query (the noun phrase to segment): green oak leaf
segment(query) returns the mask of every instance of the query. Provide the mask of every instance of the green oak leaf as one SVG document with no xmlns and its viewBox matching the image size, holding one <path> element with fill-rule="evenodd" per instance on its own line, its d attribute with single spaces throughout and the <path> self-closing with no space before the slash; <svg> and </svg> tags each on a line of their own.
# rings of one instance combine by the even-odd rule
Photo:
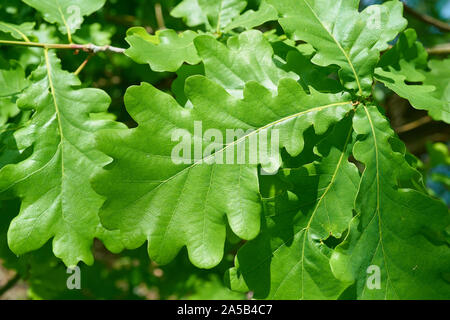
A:
<svg viewBox="0 0 450 320">
<path fill-rule="evenodd" d="M 332 75 L 336 73 L 336 69 L 332 67 L 322 67 L 312 63 L 311 60 L 311 55 L 298 50 L 288 51 L 286 58 L 287 62 L 282 68 L 288 71 L 294 72 L 300 76 L 300 84 L 307 90 L 311 85 L 316 91 L 335 93 L 343 91 L 344 89 L 340 82 L 332 78 Z"/>
<path fill-rule="evenodd" d="M 205 71 L 204 70 L 204 65 L 202 64 L 192 65 L 188 65 L 184 64 L 177 72 L 177 77 L 172 83 L 171 89 L 178 103 L 186 107 L 191 106 L 187 104 L 188 100 L 185 94 L 184 88 L 186 79 L 191 76 L 196 75 L 204 75 Z"/>
<path fill-rule="evenodd" d="M 100 23 L 93 23 L 91 24 L 85 25 L 78 31 L 76 35 L 72 36 L 74 41 L 79 44 L 87 44 L 91 43 L 95 44 L 99 46 L 110 45 L 111 43 L 111 39 L 113 36 L 113 29 L 104 29 Z"/>
<path fill-rule="evenodd" d="M 240 15 L 247 5 L 247 0 L 184 0 L 170 12 L 172 16 L 178 18 L 182 18 L 189 27 L 194 27 L 202 25 L 206 26 L 207 30 L 220 33 L 232 20 Z"/>
<path fill-rule="evenodd" d="M 428 62 L 428 55 L 426 50 L 421 43 L 417 42 L 417 33 L 412 29 L 408 29 L 401 35 L 399 40 L 393 48 L 384 54 L 375 73 L 375 78 L 400 96 L 410 101 L 411 105 L 416 108 L 422 110 L 427 110 L 431 116 L 436 120 L 440 120 L 450 123 L 450 59 L 442 60 L 432 60 Z"/>
<path fill-rule="evenodd" d="M 381 5 L 370 6 L 360 13 L 358 12 L 359 0 L 337 0 L 332 2 L 325 0 L 269 0 L 268 2 L 276 8 L 281 16 L 279 21 L 286 33 L 296 40 L 302 40 L 312 45 L 318 51 L 311 61 L 321 66 L 337 65 L 341 68 L 339 73 L 341 80 L 347 89 L 355 90 L 359 96 L 368 96 L 371 92 L 373 71 L 378 61 L 380 52 L 388 48 L 388 42 L 394 39 L 398 33 L 406 27 L 407 22 L 402 16 L 403 4 L 398 1 L 388 1 Z"/>
<path fill-rule="evenodd" d="M 126 54 L 135 61 L 143 64 L 148 63 L 153 71 L 160 72 L 168 71 L 173 72 L 177 71 L 182 65 L 185 62 L 192 65 L 198 64 L 201 61 L 197 54 L 193 41 L 198 34 L 189 30 L 177 35 L 175 30 L 163 30 L 157 31 L 156 35 L 151 35 L 143 28 L 139 27 L 135 27 L 128 30 L 126 40 L 130 44 L 130 48 L 126 50 Z"/>
<path fill-rule="evenodd" d="M 28 22 L 18 25 L 0 21 L 0 31 L 5 33 L 9 33 L 10 35 L 16 39 L 23 40 L 29 42 L 30 42 L 29 36 L 33 35 L 35 23 L 33 22 Z"/>
<path fill-rule="evenodd" d="M 299 78 L 296 74 L 287 72 L 278 67 L 273 60 L 274 52 L 269 42 L 260 31 L 254 30 L 250 30 L 240 34 L 239 36 L 230 37 L 225 45 L 208 35 L 204 35 L 197 37 L 194 41 L 197 51 L 205 66 L 205 75 L 210 79 L 218 83 L 229 91 L 234 96 L 241 97 L 245 84 L 249 81 L 256 81 L 263 85 L 269 89 L 276 91 L 280 79 L 285 78 L 291 78 L 297 80 Z"/>
<path fill-rule="evenodd" d="M 3 63 L 0 59 L 0 125 L 5 124 L 9 118 L 16 116 L 19 112 L 19 110 L 16 105 L 17 98 L 23 91 L 23 90 L 29 86 L 29 81 L 26 77 L 25 72 L 21 65 L 13 60 L 9 63 Z"/>
<path fill-rule="evenodd" d="M 123 128 L 112 121 L 92 120 L 90 114 L 105 112 L 111 100 L 103 91 L 96 89 L 76 89 L 81 83 L 75 76 L 62 70 L 59 61 L 54 53 L 45 50 L 45 58 L 41 65 L 32 73 L 31 79 L 33 83 L 23 94 L 17 102 L 21 110 L 36 110 L 29 122 L 15 133 L 19 151 L 28 146 L 32 146 L 32 152 L 29 157 L 18 163 L 4 166 L 0 171 L 0 193 L 21 198 L 22 202 L 19 215 L 12 220 L 8 233 L 8 243 L 12 251 L 19 255 L 38 249 L 53 237 L 53 250 L 56 256 L 60 258 L 70 267 L 82 261 L 88 264 L 93 264 L 93 257 L 90 249 L 94 238 L 100 238 L 112 252 L 119 252 L 122 248 L 118 232 L 111 232 L 102 228 L 97 213 L 104 200 L 91 189 L 89 179 L 92 172 L 110 162 L 109 158 L 94 148 L 93 136 L 96 131 L 107 128 Z"/>
<path fill-rule="evenodd" d="M 204 14 L 198 0 L 184 0 L 174 8 L 170 13 L 173 17 L 178 18 L 182 18 L 185 23 L 190 27 L 201 26 L 199 25 L 207 24 L 207 18 Z"/>
<path fill-rule="evenodd" d="M 8 123 L 4 125 L 0 126 L 0 169 L 9 164 L 17 163 L 23 160 L 29 156 L 29 149 L 26 148 L 30 146 L 19 146 L 17 143 L 17 138 L 14 134 L 19 128 L 23 128 L 27 122 L 17 123 Z M 26 141 L 26 132 L 22 132 L 24 135 Z"/>
<path fill-rule="evenodd" d="M 230 23 L 225 27 L 224 31 L 228 32 L 236 28 L 243 28 L 248 30 L 261 25 L 269 21 L 273 21 L 278 19 L 278 13 L 276 9 L 271 5 L 264 1 L 263 1 L 257 11 L 251 10 L 246 11 L 241 15 L 236 18 Z"/>
<path fill-rule="evenodd" d="M 56 23 L 59 27 L 59 31 L 68 35 L 70 42 L 71 40 L 71 36 L 75 31 L 79 29 L 83 21 L 84 17 L 92 14 L 102 8 L 106 0 L 22 0 L 23 2 L 39 11 L 47 22 L 52 23 Z"/>
<path fill-rule="evenodd" d="M 435 143 L 428 142 L 426 146 L 427 152 L 429 156 L 429 165 L 432 169 L 433 168 L 440 165 L 445 165 L 450 166 L 450 151 L 446 144 L 442 143 L 439 142 Z"/>
<path fill-rule="evenodd" d="M 0 84 L 1 82 L 0 91 L 0 97 L 6 97 L 15 96 L 19 94 L 29 85 L 29 81 L 26 77 L 24 70 L 20 64 L 13 60 L 8 63 L 0 60 Z"/>
<path fill-rule="evenodd" d="M 299 168 L 285 170 L 286 179 L 290 186 L 291 195 L 285 195 L 277 200 L 281 203 L 275 203 L 275 214 L 266 215 L 266 224 L 258 238 L 247 243 L 238 251 L 235 268 L 229 270 L 228 277 L 232 289 L 244 289 L 253 291 L 256 298 L 279 299 L 337 299 L 352 282 L 339 280 L 334 277 L 329 260 L 333 251 L 323 242 L 332 236 L 340 239 L 353 216 L 352 212 L 359 182 L 359 175 L 356 166 L 348 162 L 352 145 L 352 128 L 351 117 L 347 117 L 344 121 L 336 125 L 334 129 L 317 147 L 317 153 L 321 156 L 321 160 Z"/>
<path fill-rule="evenodd" d="M 431 85 L 435 87 L 435 90 L 432 94 L 432 96 L 437 98 L 442 101 L 450 102 L 450 59 L 438 60 L 433 59 L 428 62 L 429 72 L 422 71 L 425 77 L 423 84 L 426 85 Z M 449 112 L 449 104 L 447 104 L 447 112 Z"/>
<path fill-rule="evenodd" d="M 193 107 L 188 109 L 180 106 L 173 97 L 145 83 L 128 89 L 125 98 L 125 104 L 129 113 L 138 124 L 138 128 L 120 131 L 104 131 L 98 134 L 98 148 L 115 160 L 94 178 L 93 185 L 95 190 L 107 199 L 100 213 L 103 225 L 111 229 L 119 229 L 123 235 L 126 247 L 137 248 L 147 239 L 150 258 L 162 264 L 170 262 L 185 245 L 192 263 L 200 268 L 211 268 L 219 263 L 223 254 L 227 220 L 234 233 L 241 238 L 251 240 L 259 234 L 261 205 L 259 195 L 257 164 L 262 164 L 266 171 L 277 170 L 280 164 L 280 148 L 284 148 L 292 155 L 298 155 L 303 147 L 303 132 L 314 124 L 315 130 L 323 134 L 331 124 L 339 120 L 353 108 L 347 94 L 322 94 L 313 90 L 309 96 L 296 81 L 291 79 L 281 79 L 276 96 L 263 86 L 255 82 L 248 82 L 244 90 L 243 99 L 234 98 L 222 87 L 203 76 L 192 76 L 186 80 L 185 92 Z M 250 142 L 266 138 L 270 142 L 277 133 L 279 138 L 279 147 L 268 154 L 264 152 L 264 146 L 258 145 L 256 152 L 250 153 Z M 236 136 L 227 138 L 227 130 L 233 130 Z"/>
<path fill-rule="evenodd" d="M 356 280 L 357 298 L 362 299 L 445 299 L 450 297 L 450 247 L 445 242 L 445 228 L 450 225 L 450 215 L 445 204 L 426 195 L 420 182 L 420 174 L 405 161 L 405 148 L 396 137 L 387 120 L 375 106 L 360 105 L 354 118 L 354 128 L 359 137 L 354 147 L 353 156 L 365 166 L 362 177 L 355 206 L 357 214 L 351 226 L 346 240 L 337 249 L 331 260 L 331 265 L 337 276 Z"/>
</svg>

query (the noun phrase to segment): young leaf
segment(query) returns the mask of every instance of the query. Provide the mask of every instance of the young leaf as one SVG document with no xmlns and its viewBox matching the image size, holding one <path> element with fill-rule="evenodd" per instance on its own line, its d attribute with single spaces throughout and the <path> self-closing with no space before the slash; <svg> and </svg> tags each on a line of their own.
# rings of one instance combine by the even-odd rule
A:
<svg viewBox="0 0 450 320">
<path fill-rule="evenodd" d="M 5 22 L 0 21 L 0 31 L 5 33 L 9 33 L 9 34 L 16 39 L 27 41 L 29 42 L 30 40 L 28 37 L 32 35 L 34 31 L 35 22 L 28 22 L 17 25 Z"/>
<path fill-rule="evenodd" d="M 428 61 L 429 72 L 423 71 L 425 78 L 423 82 L 425 86 L 426 85 L 434 86 L 435 90 L 431 95 L 441 101 L 446 101 L 448 106 L 444 107 L 443 113 L 445 113 L 445 109 L 450 114 L 450 73 L 448 72 L 450 69 L 450 59 L 442 60 L 433 60 Z M 448 124 L 450 120 L 447 113 L 447 116 L 441 116 Z"/>
<path fill-rule="evenodd" d="M 361 96 L 369 96 L 371 91 L 373 71 L 377 63 L 380 52 L 388 48 L 388 42 L 394 39 L 398 33 L 406 27 L 407 22 L 402 16 L 403 4 L 397 0 L 386 2 L 381 5 L 370 6 L 360 13 L 358 11 L 359 0 L 339 0 L 331 2 L 324 0 L 268 0 L 276 8 L 281 16 L 279 21 L 286 33 L 296 40 L 302 40 L 312 45 L 318 52 L 311 61 L 321 66 L 338 65 L 341 69 L 339 73 L 341 80 L 347 89 L 354 90 Z"/>
<path fill-rule="evenodd" d="M 409 100 L 412 106 L 421 110 L 427 110 L 431 116 L 436 120 L 440 120 L 450 123 L 450 90 L 449 81 L 450 59 L 440 61 L 434 60 L 430 61 L 428 65 L 429 71 L 426 70 L 428 57 L 426 50 L 421 43 L 417 42 L 417 33 L 412 29 L 408 29 L 401 35 L 399 40 L 393 48 L 383 55 L 378 67 L 375 71 L 375 75 L 376 79 L 384 84 L 400 96 Z M 409 84 L 406 82 L 414 82 L 423 84 Z"/>
<path fill-rule="evenodd" d="M 31 0 L 22 0 L 23 2 L 41 12 L 44 19 L 50 23 L 54 23 L 58 24 L 60 32 L 68 35 L 70 42 L 71 40 L 71 36 L 75 31 L 79 29 L 83 21 L 84 17 L 89 15 L 102 8 L 106 0 Z"/>
<path fill-rule="evenodd" d="M 282 68 L 288 71 L 294 72 L 300 76 L 299 83 L 307 90 L 311 85 L 316 91 L 335 93 L 344 91 L 344 89 L 340 82 L 331 77 L 336 71 L 336 69 L 332 67 L 321 67 L 311 62 L 312 55 L 304 53 L 298 50 L 288 51 L 286 59 L 287 63 Z"/>
<path fill-rule="evenodd" d="M 214 39 L 212 36 L 205 35 L 197 37 L 194 41 L 197 51 L 205 66 L 205 73 L 208 78 L 218 83 L 234 96 L 241 97 L 245 84 L 251 80 L 256 81 L 271 90 L 276 91 L 280 79 L 285 78 L 291 78 L 297 80 L 299 77 L 293 73 L 286 72 L 276 66 L 273 60 L 274 53 L 270 44 L 265 38 L 261 32 L 256 30 L 252 30 L 241 33 L 239 36 L 232 37 L 228 39 L 227 46 Z"/>
<path fill-rule="evenodd" d="M 257 11 L 252 10 L 248 10 L 238 17 L 233 20 L 230 24 L 228 24 L 224 30 L 226 32 L 230 31 L 236 28 L 243 28 L 249 30 L 253 28 L 261 25 L 269 21 L 273 21 L 278 19 L 278 13 L 276 9 L 271 5 L 264 1 L 263 1 Z"/>
<path fill-rule="evenodd" d="M 10 117 L 16 116 L 19 112 L 18 108 L 16 106 L 15 102 L 18 96 L 25 88 L 29 86 L 29 82 L 25 75 L 25 72 L 20 64 L 12 60 L 11 63 L 2 63 L 0 59 L 0 84 L 1 82 L 0 91 L 0 125 L 5 124 Z"/>
<path fill-rule="evenodd" d="M 172 10 L 171 15 L 177 18 L 182 18 L 188 26 L 193 27 L 201 25 L 205 25 L 208 31 L 218 32 L 219 33 L 235 18 L 244 10 L 247 5 L 247 0 L 183 0 L 179 5 Z"/>
<path fill-rule="evenodd" d="M 154 36 L 147 33 L 146 29 L 139 27 L 128 29 L 126 40 L 130 45 L 130 48 L 124 53 L 138 63 L 148 63 L 153 71 L 160 72 L 168 71 L 173 72 L 177 71 L 182 65 L 185 62 L 192 65 L 198 64 L 201 61 L 197 54 L 193 41 L 197 37 L 197 33 L 188 30 L 178 35 L 174 30 L 159 30 Z"/>
<path fill-rule="evenodd" d="M 250 162 L 250 143 L 266 135 L 269 141 L 277 128 L 279 136 L 279 148 L 286 148 L 291 155 L 298 155 L 303 147 L 302 132 L 314 124 L 317 131 L 323 133 L 330 125 L 343 117 L 353 106 L 347 95 L 322 94 L 314 91 L 308 96 L 293 79 L 283 79 L 280 83 L 277 96 L 256 82 L 249 82 L 244 90 L 244 98 L 239 100 L 229 95 L 223 88 L 202 76 L 192 76 L 186 82 L 186 95 L 193 105 L 192 109 L 183 108 L 170 96 L 145 83 L 140 86 L 128 89 L 125 98 L 126 109 L 138 124 L 138 128 L 121 131 L 106 131 L 98 135 L 98 146 L 103 152 L 114 158 L 114 162 L 94 178 L 93 185 L 96 191 L 108 198 L 100 213 L 103 223 L 109 228 L 118 229 L 125 235 L 127 248 L 137 248 L 147 239 L 150 257 L 159 263 L 169 263 L 182 247 L 186 246 L 192 263 L 199 267 L 209 268 L 218 264 L 222 258 L 226 231 L 226 219 L 235 234 L 241 238 L 249 240 L 255 238 L 259 232 L 260 211 L 257 162 L 275 171 L 279 167 L 279 150 L 273 150 L 273 154 L 265 155 L 258 146 L 255 155 L 255 163 Z M 240 130 L 240 134 L 224 141 L 228 130 Z M 183 145 L 183 155 L 180 160 L 177 156 Z"/>
<path fill-rule="evenodd" d="M 288 170 L 287 180 L 291 185 L 290 190 L 296 195 L 292 201 L 285 196 L 280 200 L 281 204 L 275 204 L 275 215 L 266 215 L 267 226 L 263 225 L 263 229 L 258 238 L 247 243 L 239 250 L 236 260 L 236 267 L 230 270 L 228 275 L 232 289 L 239 289 L 244 281 L 246 287 L 255 293 L 255 298 L 280 299 L 336 299 L 351 282 L 336 279 L 331 270 L 329 260 L 333 251 L 322 242 L 332 236 L 339 238 L 347 228 L 352 216 L 352 212 L 359 182 L 358 168 L 348 162 L 352 144 L 352 127 L 351 118 L 349 117 L 337 125 L 329 136 L 318 145 L 318 153 L 322 156 L 321 160 L 299 168 Z"/>
<path fill-rule="evenodd" d="M 8 63 L 4 62 L 0 59 L 0 80 L 1 84 L 0 89 L 0 97 L 8 97 L 15 96 L 19 94 L 29 85 L 29 80 L 25 77 L 25 72 L 20 64 L 12 60 Z"/>
<path fill-rule="evenodd" d="M 445 229 L 450 223 L 450 216 L 446 207 L 443 203 L 428 196 L 419 188 L 420 192 L 413 188 L 421 176 L 405 161 L 403 145 L 400 149 L 400 141 L 395 138 L 394 133 L 386 119 L 382 116 L 375 106 L 367 106 L 361 105 L 354 118 L 354 127 L 359 136 L 353 152 L 355 158 L 364 164 L 365 168 L 361 181 L 356 202 L 357 217 L 353 221 L 347 239 L 337 250 L 332 259 L 332 267 L 336 274 L 352 274 L 356 282 L 358 299 L 431 299 L 448 298 L 450 294 L 449 272 L 450 260 L 450 250 L 445 241 Z"/>
<path fill-rule="evenodd" d="M 32 141 L 17 141 L 21 144 L 28 144 L 33 146 L 32 154 L 21 163 L 4 166 L 0 172 L 0 192 L 13 194 L 22 199 L 21 212 L 12 222 L 7 235 L 10 249 L 18 255 L 40 248 L 53 236 L 53 249 L 56 256 L 60 258 L 70 267 L 82 261 L 88 264 L 93 263 L 93 257 L 90 249 L 94 238 L 102 239 L 113 252 L 121 251 L 121 243 L 117 232 L 109 232 L 102 228 L 97 214 L 103 199 L 90 188 L 89 178 L 93 171 L 107 164 L 111 160 L 93 147 L 93 133 L 100 129 L 121 127 L 112 121 L 90 120 L 90 114 L 106 111 L 110 101 L 109 97 L 102 91 L 95 89 L 74 89 L 81 84 L 76 77 L 62 70 L 55 54 L 45 50 L 45 60 L 31 76 L 33 84 L 26 90 L 17 103 L 22 110 L 36 110 L 27 126 L 17 131 L 15 135 L 17 139 L 32 139 Z"/>
<path fill-rule="evenodd" d="M 198 64 L 196 65 L 183 65 L 177 72 L 177 77 L 172 83 L 171 89 L 177 101 L 180 105 L 185 106 L 188 101 L 184 90 L 185 82 L 188 77 L 195 75 L 204 75 L 205 73 L 203 64 Z"/>
</svg>

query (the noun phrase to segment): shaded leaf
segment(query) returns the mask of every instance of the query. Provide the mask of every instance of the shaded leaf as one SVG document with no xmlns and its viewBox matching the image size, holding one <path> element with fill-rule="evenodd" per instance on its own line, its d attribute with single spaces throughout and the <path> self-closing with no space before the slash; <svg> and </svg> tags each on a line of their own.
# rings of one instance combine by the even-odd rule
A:
<svg viewBox="0 0 450 320">
<path fill-rule="evenodd" d="M 359 183 L 359 176 L 357 168 L 348 162 L 352 144 L 352 136 L 351 117 L 347 119 L 338 124 L 328 137 L 318 145 L 318 153 L 322 156 L 321 160 L 299 168 L 285 170 L 286 178 L 292 194 L 281 197 L 273 204 L 275 213 L 271 215 L 266 214 L 266 224 L 258 238 L 247 243 L 239 250 L 236 260 L 236 267 L 230 270 L 228 275 L 232 289 L 247 288 L 254 292 L 256 298 L 279 299 L 336 299 L 352 281 L 341 281 L 335 278 L 330 267 L 329 261 L 332 251 L 323 241 L 332 236 L 340 238 L 351 220 L 354 201 Z"/>
<path fill-rule="evenodd" d="M 19 94 L 21 94 L 24 89 L 29 86 L 29 82 L 25 75 L 25 72 L 20 64 L 12 60 L 10 63 L 3 63 L 0 59 L 0 125 L 5 124 L 9 118 L 16 116 L 19 112 L 19 110 L 16 106 L 16 101 Z"/>
</svg>

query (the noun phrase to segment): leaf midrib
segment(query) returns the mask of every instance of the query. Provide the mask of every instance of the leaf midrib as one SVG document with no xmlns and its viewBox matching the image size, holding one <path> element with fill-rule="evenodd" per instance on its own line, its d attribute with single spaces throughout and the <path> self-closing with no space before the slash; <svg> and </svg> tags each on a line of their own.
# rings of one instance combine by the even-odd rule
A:
<svg viewBox="0 0 450 320">
<path fill-rule="evenodd" d="M 353 129 L 351 126 L 343 147 L 341 155 L 335 169 L 334 173 L 332 174 L 332 178 L 326 189 L 318 201 L 310 218 L 306 227 L 295 233 L 296 234 L 292 237 L 293 239 L 298 232 L 303 232 L 302 256 L 299 262 L 290 270 L 288 274 L 280 284 L 274 294 L 275 296 L 282 284 L 288 277 L 291 272 L 300 264 L 302 265 L 302 272 L 301 270 L 302 277 L 301 281 L 302 291 L 302 295 L 300 300 L 304 299 L 304 255 L 307 235 L 315 215 L 316 214 L 321 203 L 329 191 L 331 187 L 334 183 L 339 170 L 341 167 L 351 135 Z M 280 246 L 275 252 L 282 247 Z"/>
<path fill-rule="evenodd" d="M 63 12 L 59 3 L 59 0 L 56 0 L 58 10 L 62 19 L 64 25 L 66 29 L 69 43 L 72 43 L 72 37 L 70 27 L 68 25 Z"/>
<path fill-rule="evenodd" d="M 377 138 L 375 131 L 375 127 L 371 116 L 366 106 L 363 106 L 369 122 L 374 141 L 375 152 L 376 156 L 375 158 L 376 164 L 376 172 L 377 194 L 377 199 L 376 214 L 378 218 L 379 240 L 379 245 L 381 245 L 381 249 L 383 254 L 383 259 L 386 266 L 386 273 L 387 275 L 386 284 L 385 301 L 387 298 L 387 292 L 388 292 L 387 288 L 390 281 L 392 283 L 390 275 L 383 241 L 382 226 L 380 207 L 380 180 L 379 157 L 379 152 Z M 394 286 L 392 285 L 394 292 L 396 291 Z"/>
<path fill-rule="evenodd" d="M 297 113 L 283 118 L 268 124 L 238 139 L 227 145 L 223 148 L 217 151 L 205 158 L 200 159 L 191 165 L 183 169 L 174 175 L 165 180 L 164 180 L 153 189 L 149 192 L 152 192 L 156 190 L 161 186 L 169 182 L 186 171 L 189 170 L 198 165 L 206 162 L 220 153 L 225 151 L 230 147 L 234 146 L 255 134 L 257 134 L 263 130 L 264 130 L 281 123 L 312 112 L 317 112 L 327 108 L 338 106 L 347 105 L 353 103 L 350 101 L 345 101 L 326 105 L 299 112 Z"/>
<path fill-rule="evenodd" d="M 225 151 L 228 148 L 237 144 L 256 133 L 275 125 L 280 123 L 311 112 L 320 111 L 329 107 L 345 105 L 352 104 L 352 101 L 346 101 L 344 102 L 335 103 L 314 108 L 291 115 L 271 123 L 250 133 L 231 143 L 227 145 L 223 148 L 207 157 L 208 158 L 203 158 L 191 165 L 186 167 L 172 176 L 165 180 L 160 181 L 158 184 L 147 192 L 145 192 L 137 198 L 132 200 L 130 203 L 126 204 L 127 205 L 133 204 L 145 197 L 155 192 L 162 186 L 174 179 L 185 172 L 200 164 L 207 159 L 216 155 L 217 153 Z"/>
<path fill-rule="evenodd" d="M 49 60 L 48 49 L 45 47 L 44 52 L 45 60 L 50 91 L 55 109 L 58 125 L 58 130 L 60 138 L 60 142 L 59 145 L 61 149 L 61 194 L 63 194 L 63 182 L 65 173 L 64 156 L 64 133 L 63 133 L 61 117 L 59 107 L 56 98 L 56 93 L 51 72 L 51 65 Z M 61 206 L 62 212 L 64 212 L 63 203 L 62 201 Z"/>
</svg>

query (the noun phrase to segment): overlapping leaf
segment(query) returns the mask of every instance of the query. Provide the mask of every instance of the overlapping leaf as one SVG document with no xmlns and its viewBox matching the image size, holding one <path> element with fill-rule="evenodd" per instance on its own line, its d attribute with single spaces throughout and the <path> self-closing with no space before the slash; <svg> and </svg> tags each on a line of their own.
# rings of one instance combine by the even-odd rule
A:
<svg viewBox="0 0 450 320">
<path fill-rule="evenodd" d="M 186 81 L 186 95 L 193 105 L 192 109 L 183 108 L 170 96 L 145 83 L 128 90 L 125 99 L 127 109 L 139 126 L 135 129 L 105 132 L 99 135 L 98 142 L 99 148 L 114 159 L 113 163 L 97 176 L 94 181 L 95 190 L 108 198 L 100 214 L 103 222 L 108 228 L 118 228 L 125 235 L 127 248 L 136 248 L 148 239 L 150 257 L 161 263 L 168 263 L 182 247 L 186 245 L 191 261 L 197 266 L 205 268 L 214 266 L 222 259 L 226 228 L 226 219 L 235 234 L 244 239 L 252 239 L 258 235 L 260 222 L 260 210 L 257 165 L 250 161 L 250 141 L 266 135 L 269 143 L 275 128 L 279 133 L 279 148 L 286 148 L 291 155 L 297 155 L 303 148 L 303 132 L 313 124 L 318 132 L 325 132 L 330 124 L 342 118 L 353 106 L 346 95 L 321 94 L 314 91 L 308 96 L 294 80 L 284 78 L 280 83 L 277 97 L 262 86 L 254 82 L 247 83 L 242 101 L 230 96 L 223 88 L 202 76 L 192 76 Z M 279 149 L 266 155 L 259 146 L 255 158 L 268 169 L 276 170 L 280 163 Z M 185 134 L 182 142 L 187 143 L 181 161 L 174 157 L 174 149 L 178 155 L 179 137 L 172 135 L 180 131 Z M 242 130 L 237 140 L 224 141 L 227 130 Z M 194 129 L 200 122 L 206 137 Z M 237 150 L 245 150 L 245 159 L 239 157 Z"/>
<path fill-rule="evenodd" d="M 182 18 L 188 26 L 193 27 L 203 25 L 210 31 L 219 32 L 225 27 L 244 10 L 247 5 L 247 0 L 183 0 L 179 5 L 172 10 L 171 15 L 177 18 Z"/>
<path fill-rule="evenodd" d="M 434 119 L 444 121 L 450 124 L 450 78 L 449 74 L 450 66 L 450 59 L 444 60 L 432 60 L 428 63 L 428 55 L 425 49 L 421 43 L 417 42 L 417 33 L 412 29 L 408 29 L 403 33 L 395 46 L 388 52 L 384 54 L 376 71 L 376 79 L 384 84 L 400 96 L 409 100 L 413 107 L 422 110 L 427 110 Z"/>
<path fill-rule="evenodd" d="M 83 21 L 84 17 L 89 15 L 102 8 L 106 0 L 22 0 L 23 2 L 41 12 L 45 20 L 49 22 L 58 24 L 60 30 L 63 34 L 67 34 L 70 40 L 72 34 L 79 29 Z"/>
<path fill-rule="evenodd" d="M 337 125 L 333 131 L 318 147 L 318 151 L 322 157 L 320 161 L 295 169 L 288 170 L 287 180 L 290 184 L 291 196 L 284 195 L 276 201 L 274 214 L 266 214 L 266 224 L 258 238 L 247 243 L 238 253 L 235 268 L 229 271 L 230 288 L 254 291 L 256 298 L 281 299 L 336 299 L 352 281 L 341 281 L 335 278 L 330 267 L 329 261 L 332 251 L 323 242 L 331 236 L 340 238 L 352 217 L 353 206 L 359 182 L 359 176 L 357 168 L 348 162 L 352 144 L 352 133 L 351 118 L 349 117 Z"/>
<path fill-rule="evenodd" d="M 15 102 L 18 96 L 29 84 L 29 82 L 25 75 L 25 72 L 19 63 L 13 61 L 10 63 L 4 63 L 1 59 L 0 61 L 0 125 L 4 125 L 9 118 L 17 115 L 19 111 L 16 106 Z"/>
<path fill-rule="evenodd" d="M 398 33 L 404 29 L 407 22 L 402 16 L 402 3 L 397 0 L 386 2 L 382 5 L 372 5 L 360 13 L 358 11 L 359 0 L 339 0 L 331 2 L 326 0 L 268 0 L 276 8 L 281 16 L 279 21 L 285 31 L 296 40 L 302 40 L 312 45 L 318 52 L 311 61 L 324 67 L 333 64 L 340 66 L 340 77 L 346 88 L 353 90 L 360 96 L 369 96 L 371 91 L 373 71 L 377 63 L 380 51 L 387 49 L 389 41 L 394 39 Z"/>
<path fill-rule="evenodd" d="M 92 172 L 108 163 L 111 160 L 93 147 L 93 134 L 100 129 L 122 127 L 112 122 L 91 119 L 91 114 L 105 112 L 111 99 L 103 92 L 96 89 L 74 89 L 81 84 L 76 77 L 60 69 L 60 63 L 54 54 L 45 51 L 45 59 L 38 69 L 33 72 L 31 79 L 33 83 L 24 93 L 18 101 L 18 106 L 23 110 L 36 110 L 31 120 L 24 128 L 18 130 L 15 134 L 19 150 L 32 145 L 32 154 L 20 163 L 4 166 L 0 172 L 0 192 L 22 198 L 21 213 L 12 221 L 8 234 L 9 247 L 18 255 L 38 249 L 53 237 L 53 248 L 55 255 L 59 257 L 68 265 L 76 265 L 80 260 L 89 264 L 94 261 L 90 249 L 94 238 L 102 239 L 112 251 L 121 250 L 122 246 L 117 232 L 109 232 L 102 228 L 97 214 L 103 199 L 90 188 L 89 178 Z"/>
<path fill-rule="evenodd" d="M 294 72 L 300 76 L 300 84 L 306 89 L 311 86 L 318 91 L 335 93 L 344 91 L 343 87 L 339 81 L 332 77 L 336 72 L 336 68 L 330 67 L 322 67 L 312 63 L 311 59 L 314 53 L 310 53 L 305 50 L 299 50 L 291 50 L 287 52 L 286 58 L 287 62 L 283 67 L 283 69 Z"/>
<path fill-rule="evenodd" d="M 354 118 L 354 127 L 359 136 L 353 152 L 356 159 L 364 164 L 365 168 L 359 188 L 356 204 L 357 217 L 353 221 L 349 235 L 332 258 L 332 268 L 340 279 L 356 279 L 357 295 L 359 299 L 444 299 L 450 297 L 450 247 L 445 241 L 445 229 L 450 223 L 450 215 L 445 205 L 441 202 L 432 198 L 424 193 L 418 172 L 411 168 L 404 158 L 404 146 L 395 138 L 394 133 L 389 124 L 375 106 L 360 106 Z M 374 270 L 379 270 L 379 283 L 368 276 L 373 275 Z"/>
<path fill-rule="evenodd" d="M 12 37 L 17 39 L 27 41 L 31 41 L 28 37 L 32 35 L 34 31 L 33 28 L 34 30 L 35 23 L 31 22 L 28 22 L 17 25 L 5 22 L 0 21 L 0 31 L 6 33 L 11 34 Z"/>
<path fill-rule="evenodd" d="M 148 63 L 153 70 L 159 72 L 167 71 L 174 72 L 178 70 L 184 62 L 194 65 L 201 61 L 197 54 L 193 41 L 198 34 L 192 31 L 186 31 L 178 35 L 174 30 L 162 30 L 153 35 L 148 34 L 144 28 L 136 27 L 128 30 L 126 39 L 130 46 L 126 53 L 130 58 L 139 63 Z"/>
<path fill-rule="evenodd" d="M 269 21 L 277 20 L 278 16 L 277 10 L 271 5 L 264 1 L 263 1 L 257 11 L 251 10 L 246 11 L 241 15 L 236 18 L 230 23 L 225 27 L 225 32 L 232 30 L 236 28 L 242 28 L 248 30 L 261 25 Z"/>
<path fill-rule="evenodd" d="M 201 36 L 195 39 L 195 45 L 205 67 L 205 73 L 208 78 L 220 84 L 225 88 L 233 95 L 238 97 L 242 97 L 243 88 L 248 81 L 256 81 L 275 92 L 281 78 L 291 78 L 297 80 L 299 77 L 295 74 L 286 72 L 275 65 L 273 58 L 274 54 L 273 49 L 260 31 L 251 30 L 242 33 L 238 36 L 228 38 L 227 46 L 216 40 L 211 36 Z"/>
</svg>

